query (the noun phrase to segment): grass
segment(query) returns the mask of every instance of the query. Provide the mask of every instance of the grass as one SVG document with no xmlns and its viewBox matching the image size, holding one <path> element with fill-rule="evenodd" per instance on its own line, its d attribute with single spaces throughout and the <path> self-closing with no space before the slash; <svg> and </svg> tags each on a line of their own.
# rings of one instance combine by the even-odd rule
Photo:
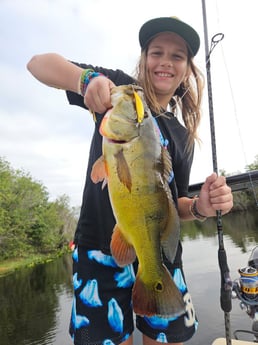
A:
<svg viewBox="0 0 258 345">
<path fill-rule="evenodd" d="M 45 263 L 51 261 L 55 258 L 63 254 L 64 254 L 64 252 L 60 252 L 51 255 L 43 254 L 33 254 L 28 257 L 20 258 L 7 259 L 7 260 L 0 261 L 0 277 L 11 273 L 21 268 L 28 267 L 33 267 L 33 266 L 41 263 Z"/>
</svg>

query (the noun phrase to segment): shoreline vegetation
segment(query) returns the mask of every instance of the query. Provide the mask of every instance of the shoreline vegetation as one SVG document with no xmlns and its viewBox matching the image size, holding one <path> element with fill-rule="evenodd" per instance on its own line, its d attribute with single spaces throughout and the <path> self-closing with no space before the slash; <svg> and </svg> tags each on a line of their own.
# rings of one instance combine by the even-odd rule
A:
<svg viewBox="0 0 258 345">
<path fill-rule="evenodd" d="M 71 208 L 69 204 L 69 199 L 66 195 L 60 196 L 56 201 L 50 201 L 46 187 L 40 182 L 36 181 L 27 173 L 21 170 L 14 170 L 6 160 L 0 157 L 0 278 L 21 268 L 28 267 L 32 267 L 39 264 L 44 264 L 72 251 L 71 243 L 78 218 L 79 212 L 79 208 Z M 257 184 L 244 191 L 238 191 L 234 192 L 234 206 L 231 212 L 244 212 L 257 207 L 257 196 L 258 189 Z M 254 162 L 246 167 L 246 171 L 258 170 L 258 154 Z M 221 171 L 222 175 L 227 176 L 225 172 Z"/>
<path fill-rule="evenodd" d="M 49 254 L 33 254 L 27 257 L 11 258 L 6 260 L 0 261 L 0 278 L 7 275 L 11 274 L 16 271 L 22 268 L 30 268 L 36 266 L 36 265 L 45 264 L 54 260 L 61 256 L 72 252 L 70 251 L 72 250 L 68 249 L 67 250 L 63 250 L 58 252 L 54 254 L 53 253 Z"/>
<path fill-rule="evenodd" d="M 46 262 L 61 255 L 69 250 L 69 245 L 74 236 L 74 230 L 78 221 L 79 208 L 71 207 L 69 197 L 65 195 L 60 196 L 55 200 L 50 200 L 49 194 L 46 187 L 39 181 L 37 181 L 26 172 L 13 169 L 7 161 L 0 157 L 0 276 L 24 266 L 32 266 L 37 264 Z"/>
</svg>

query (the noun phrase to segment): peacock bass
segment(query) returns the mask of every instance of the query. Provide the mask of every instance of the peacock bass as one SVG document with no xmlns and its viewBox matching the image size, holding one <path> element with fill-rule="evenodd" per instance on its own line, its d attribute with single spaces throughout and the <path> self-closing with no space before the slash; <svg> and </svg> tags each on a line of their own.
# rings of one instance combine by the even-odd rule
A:
<svg viewBox="0 0 258 345">
<path fill-rule="evenodd" d="M 103 155 L 94 163 L 91 175 L 92 180 L 96 183 L 103 180 L 107 182 L 109 195 L 116 222 L 111 241 L 111 251 L 112 255 L 119 266 L 124 266 L 133 262 L 137 257 L 139 262 L 137 274 L 132 293 L 133 308 L 136 314 L 149 316 L 156 315 L 163 317 L 173 317 L 183 314 L 185 311 L 183 299 L 162 260 L 162 250 L 169 261 L 173 262 L 179 241 L 179 217 L 167 182 L 172 169 L 171 159 L 167 151 L 161 144 L 158 130 L 152 119 L 152 115 L 144 99 L 142 89 L 135 85 L 124 85 L 113 88 L 111 92 L 111 102 L 113 107 L 107 111 L 100 125 L 100 132 L 103 137 Z"/>
</svg>

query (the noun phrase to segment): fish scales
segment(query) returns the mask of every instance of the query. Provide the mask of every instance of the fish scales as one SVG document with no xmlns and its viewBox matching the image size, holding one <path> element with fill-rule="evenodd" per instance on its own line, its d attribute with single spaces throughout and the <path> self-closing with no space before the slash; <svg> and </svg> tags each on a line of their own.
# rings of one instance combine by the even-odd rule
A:
<svg viewBox="0 0 258 345">
<path fill-rule="evenodd" d="M 101 123 L 100 132 L 103 137 L 103 156 L 94 164 L 91 175 L 92 179 L 96 183 L 103 180 L 107 182 L 109 195 L 116 222 L 111 241 L 111 253 L 118 265 L 123 266 L 131 263 L 137 258 L 139 264 L 132 295 L 134 312 L 138 314 L 148 316 L 158 315 L 162 317 L 173 317 L 181 315 L 186 311 L 182 297 L 163 262 L 162 249 L 168 259 L 173 263 L 179 240 L 179 219 L 167 180 L 172 168 L 170 156 L 160 142 L 159 133 L 144 99 L 142 89 L 134 85 L 124 85 L 113 88 L 111 92 L 111 102 L 113 107 L 106 113 Z M 142 108 L 145 114 L 138 115 Z M 137 98 L 134 96 L 137 91 Z"/>
</svg>

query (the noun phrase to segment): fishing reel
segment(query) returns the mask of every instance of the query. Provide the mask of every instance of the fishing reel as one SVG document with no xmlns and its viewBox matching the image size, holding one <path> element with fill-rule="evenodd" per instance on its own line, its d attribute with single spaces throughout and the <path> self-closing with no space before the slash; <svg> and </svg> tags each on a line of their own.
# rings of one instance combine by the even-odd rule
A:
<svg viewBox="0 0 258 345">
<path fill-rule="evenodd" d="M 233 283 L 232 294 L 232 298 L 238 298 L 240 301 L 240 308 L 246 312 L 251 319 L 253 319 L 252 331 L 241 330 L 237 330 L 234 332 L 236 340 L 237 338 L 236 334 L 240 332 L 252 334 L 256 337 L 254 342 L 258 343 L 258 245 L 252 251 L 247 266 L 239 269 L 238 271 L 240 275 L 239 279 L 235 280 Z"/>
</svg>

